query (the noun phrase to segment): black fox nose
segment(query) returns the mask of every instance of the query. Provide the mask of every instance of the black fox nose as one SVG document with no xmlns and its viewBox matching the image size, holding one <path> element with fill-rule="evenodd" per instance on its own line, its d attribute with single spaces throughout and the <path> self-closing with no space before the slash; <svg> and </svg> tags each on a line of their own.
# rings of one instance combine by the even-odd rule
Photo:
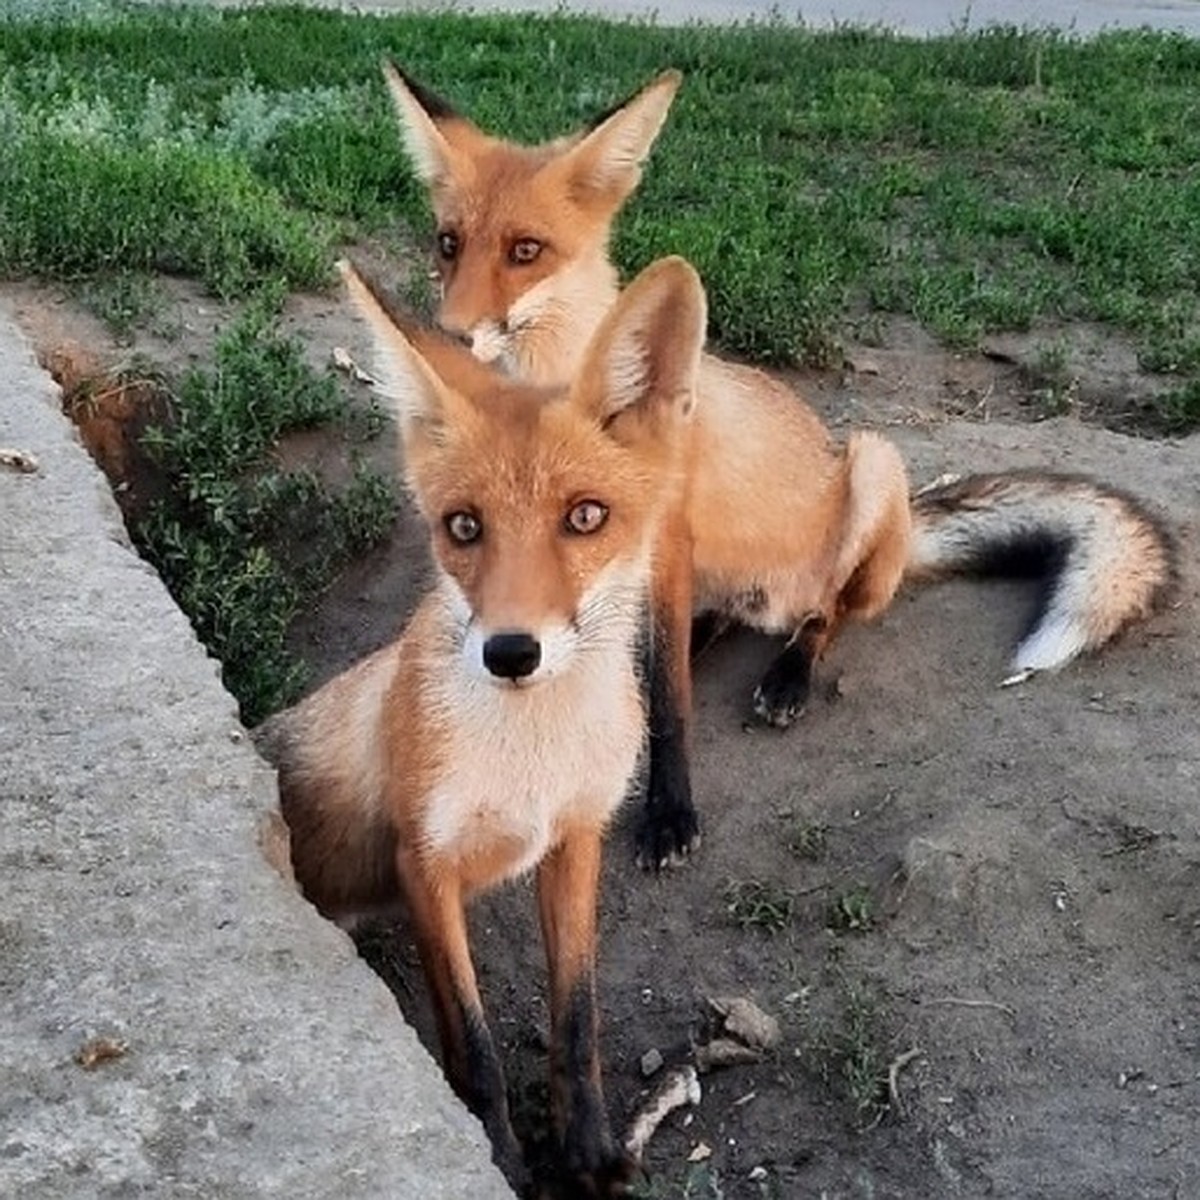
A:
<svg viewBox="0 0 1200 1200">
<path fill-rule="evenodd" d="M 515 680 L 532 674 L 539 665 L 541 655 L 539 642 L 528 633 L 499 633 L 488 638 L 483 647 L 483 663 L 491 673 L 499 677 Z"/>
</svg>

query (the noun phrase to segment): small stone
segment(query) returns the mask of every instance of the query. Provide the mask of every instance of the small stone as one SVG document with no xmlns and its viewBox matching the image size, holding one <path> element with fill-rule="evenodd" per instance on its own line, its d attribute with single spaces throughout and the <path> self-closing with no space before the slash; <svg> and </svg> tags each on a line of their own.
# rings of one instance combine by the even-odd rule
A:
<svg viewBox="0 0 1200 1200">
<path fill-rule="evenodd" d="M 854 373 L 879 376 L 882 371 L 879 362 L 867 355 L 846 356 L 845 363 Z"/>
<path fill-rule="evenodd" d="M 650 1078 L 662 1068 L 664 1060 L 662 1055 L 656 1048 L 652 1048 L 644 1053 L 640 1060 L 641 1073 L 644 1078 Z"/>
</svg>

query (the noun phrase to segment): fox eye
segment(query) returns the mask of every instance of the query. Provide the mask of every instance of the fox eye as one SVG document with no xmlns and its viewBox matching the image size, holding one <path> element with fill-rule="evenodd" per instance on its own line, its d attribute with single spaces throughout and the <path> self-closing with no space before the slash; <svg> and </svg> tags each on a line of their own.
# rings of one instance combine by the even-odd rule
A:
<svg viewBox="0 0 1200 1200">
<path fill-rule="evenodd" d="M 437 236 L 437 247 L 439 255 L 443 260 L 451 261 L 457 256 L 459 249 L 459 237 L 451 231 L 440 231 Z"/>
<path fill-rule="evenodd" d="M 584 500 L 572 507 L 566 517 L 566 525 L 569 531 L 578 534 L 585 535 L 594 533 L 600 529 L 606 521 L 609 510 L 604 504 L 594 500 Z"/>
<path fill-rule="evenodd" d="M 444 517 L 444 523 L 448 533 L 452 540 L 462 545 L 468 545 L 478 540 L 482 532 L 482 524 L 478 517 L 468 511 L 456 511 Z"/>
<path fill-rule="evenodd" d="M 515 265 L 526 265 L 536 260 L 542 249 L 542 242 L 532 238 L 521 238 L 512 243 L 509 252 L 509 261 Z"/>
</svg>

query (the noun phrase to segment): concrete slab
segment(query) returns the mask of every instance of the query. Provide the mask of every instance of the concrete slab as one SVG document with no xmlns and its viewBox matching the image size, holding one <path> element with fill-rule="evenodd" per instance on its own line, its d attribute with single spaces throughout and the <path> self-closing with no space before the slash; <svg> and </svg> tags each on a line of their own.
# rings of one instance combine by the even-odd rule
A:
<svg viewBox="0 0 1200 1200">
<path fill-rule="evenodd" d="M 32 453 L 41 465 L 30 475 L 0 466 L 0 1143 L 0 1195 L 11 1197 L 373 1197 L 456 1200 L 512 1196 L 490 1161 L 482 1129 L 453 1096 L 383 985 L 356 956 L 347 937 L 320 919 L 267 860 L 281 846 L 270 822 L 276 803 L 273 774 L 254 754 L 210 660 L 156 576 L 131 550 L 109 489 L 59 411 L 57 390 L 0 311 L 0 445 Z"/>
</svg>

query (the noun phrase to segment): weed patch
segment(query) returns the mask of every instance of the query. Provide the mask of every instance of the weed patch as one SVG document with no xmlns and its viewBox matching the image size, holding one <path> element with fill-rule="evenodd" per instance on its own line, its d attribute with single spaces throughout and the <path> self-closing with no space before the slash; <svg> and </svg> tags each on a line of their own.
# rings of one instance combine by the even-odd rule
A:
<svg viewBox="0 0 1200 1200">
<path fill-rule="evenodd" d="M 825 857 L 828 847 L 827 826 L 821 823 L 798 821 L 793 827 L 788 838 L 788 848 L 798 858 L 812 862 L 820 861 Z"/>
<path fill-rule="evenodd" d="M 794 915 L 796 900 L 792 892 L 778 884 L 755 880 L 733 880 L 726 886 L 723 897 L 725 911 L 737 926 L 744 930 L 756 930 L 768 934 L 778 934 L 790 925 Z"/>
<path fill-rule="evenodd" d="M 828 910 L 828 927 L 836 932 L 853 933 L 865 933 L 873 927 L 875 920 L 874 902 L 871 890 L 866 885 L 856 885 L 835 897 Z"/>
<path fill-rule="evenodd" d="M 823 1083 L 841 1095 L 848 1107 L 852 1123 L 860 1129 L 876 1124 L 887 1111 L 888 1091 L 889 1038 L 885 1026 L 884 1006 L 879 995 L 867 981 L 839 975 L 836 988 L 823 1014 L 812 1022 L 806 1052 Z"/>
<path fill-rule="evenodd" d="M 630 1196 L 636 1200 L 723 1200 L 726 1194 L 717 1170 L 706 1163 L 694 1163 L 688 1165 L 678 1178 L 668 1178 L 664 1174 L 636 1184 L 630 1189 Z"/>
<path fill-rule="evenodd" d="M 166 476 L 170 490 L 135 527 L 135 538 L 213 654 L 223 662 L 225 682 L 241 704 L 243 718 L 249 725 L 295 698 L 306 676 L 286 647 L 285 635 L 300 606 L 322 589 L 340 565 L 379 542 L 389 531 L 397 506 L 391 482 L 359 465 L 347 487 L 335 494 L 311 471 L 281 472 L 268 463 L 268 451 L 285 432 L 346 418 L 348 406 L 331 375 L 316 373 L 304 362 L 299 344 L 277 332 L 267 301 L 254 304 L 217 342 L 215 369 L 188 373 L 170 403 L 169 419 L 148 429 L 143 441 Z"/>
</svg>

